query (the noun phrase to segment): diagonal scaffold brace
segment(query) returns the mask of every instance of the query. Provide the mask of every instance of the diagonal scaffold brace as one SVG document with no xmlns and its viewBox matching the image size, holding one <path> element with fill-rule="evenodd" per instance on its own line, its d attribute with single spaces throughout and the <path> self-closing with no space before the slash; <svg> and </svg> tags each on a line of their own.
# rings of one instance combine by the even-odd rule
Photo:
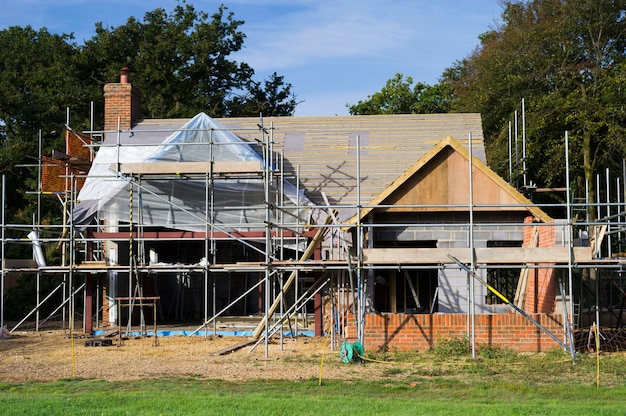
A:
<svg viewBox="0 0 626 416">
<path fill-rule="evenodd" d="M 457 258 L 449 254 L 448 257 L 471 276 L 482 284 L 504 302 L 531 322 L 560 345 L 574 357 L 575 353 L 574 349 L 561 340 L 544 327 L 527 313 L 520 308 L 480 277 L 466 265 Z"/>
</svg>

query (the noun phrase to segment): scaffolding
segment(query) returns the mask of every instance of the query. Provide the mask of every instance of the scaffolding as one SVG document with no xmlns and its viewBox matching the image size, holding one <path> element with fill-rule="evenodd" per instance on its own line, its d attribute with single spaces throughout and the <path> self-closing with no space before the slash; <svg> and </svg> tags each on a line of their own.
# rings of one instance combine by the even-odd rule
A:
<svg viewBox="0 0 626 416">
<path fill-rule="evenodd" d="M 85 179 L 68 168 L 72 162 L 65 162 L 65 190 L 54 195 L 62 204 L 63 225 L 44 225 L 39 217 L 33 224 L 7 224 L 5 214 L 7 189 L 2 179 L 2 265 L 0 326 L 5 326 L 5 276 L 20 274 L 37 276 L 37 295 L 34 310 L 11 328 L 13 332 L 34 314 L 36 331 L 60 309 L 62 325 L 73 327 L 76 316 L 76 296 L 82 295 L 83 330 L 89 334 L 95 328 L 108 326 L 101 311 L 108 312 L 122 333 L 122 299 L 127 305 L 127 331 L 131 331 L 134 319 L 139 319 L 143 334 L 147 334 L 143 300 L 150 298 L 156 338 L 156 320 L 167 314 L 157 292 L 162 276 L 176 277 L 166 320 L 179 321 L 191 314 L 196 325 L 191 334 L 217 335 L 218 321 L 236 309 L 241 316 L 249 316 L 250 300 L 257 300 L 251 336 L 267 347 L 271 337 L 297 336 L 309 330 L 309 320 L 315 317 L 315 334 L 327 334 L 334 348 L 347 338 L 346 327 L 356 327 L 356 337 L 362 344 L 366 336 L 365 316 L 379 307 L 372 299 L 378 279 L 388 271 L 395 285 L 386 295 L 391 304 L 382 307 L 396 313 L 400 304 L 411 313 L 435 313 L 443 302 L 439 285 L 429 287 L 412 273 L 451 273 L 487 275 L 487 270 L 512 269 L 521 270 L 517 290 L 530 270 L 558 270 L 565 333 L 557 335 L 574 355 L 576 348 L 573 331 L 590 327 L 594 322 L 612 331 L 607 345 L 616 341 L 624 327 L 626 249 L 622 251 L 626 221 L 625 194 L 618 176 L 614 193 L 608 168 L 604 179 L 605 201 L 592 204 L 602 215 L 595 222 L 574 213 L 588 211 L 591 203 L 572 201 L 568 187 L 566 204 L 476 204 L 471 196 L 475 194 L 472 177 L 475 167 L 470 134 L 468 164 L 470 201 L 465 204 L 416 204 L 361 201 L 360 141 L 358 135 L 354 151 L 357 169 L 354 173 L 355 205 L 335 205 L 324 196 L 325 204 L 315 206 L 286 200 L 283 183 L 294 183 L 300 196 L 301 177 L 285 173 L 283 155 L 274 151 L 274 127 L 264 125 L 261 117 L 256 132 L 261 139 L 245 145 L 256 147 L 264 162 L 257 167 L 245 162 L 222 164 L 212 158 L 203 163 L 115 164 L 115 177 L 127 181 L 128 217 L 113 224 L 97 220 L 77 232 L 73 221 L 79 180 Z M 243 180 L 257 182 L 264 199 L 254 207 L 264 218 L 243 223 L 217 223 L 216 184 Z M 538 249 L 528 258 L 512 248 L 476 248 L 474 234 L 487 230 L 519 232 L 528 228 L 553 227 L 560 236 L 559 247 Z M 383 231 L 429 233 L 447 226 L 457 233 L 467 233 L 466 246 L 373 247 L 374 236 Z M 513 208 L 562 210 L 567 216 L 560 224 L 505 222 L 491 223 L 481 218 L 481 210 L 506 211 Z M 191 182 L 202 185 L 204 193 L 196 210 L 204 215 L 200 216 L 156 193 L 146 184 L 155 179 L 169 185 Z M 447 222 L 433 218 L 432 222 L 375 222 L 370 214 L 400 209 L 436 212 L 442 210 L 469 212 L 466 222 Z M 185 213 L 194 221 L 185 225 L 195 230 L 171 229 L 171 223 L 147 223 L 142 200 L 148 194 L 165 202 L 173 213 Z M 466 304 L 468 335 L 474 347 L 475 314 L 502 311 L 497 304 L 491 308 L 478 299 L 487 293 L 487 288 L 475 288 L 476 279 L 468 277 Z M 202 256 L 195 261 L 161 262 L 158 253 L 167 244 L 186 244 Z M 118 155 L 126 151 L 117 131 L 84 131 L 93 141 L 83 143 L 91 154 L 104 144 L 97 139 L 103 135 L 116 136 L 115 151 Z M 29 258 L 19 262 L 5 258 L 7 245 L 33 244 L 36 265 Z M 44 265 L 41 246 L 54 245 L 62 248 L 61 265 Z M 59 307 L 45 319 L 39 318 L 40 307 L 59 291 L 63 294 Z M 62 282 L 41 300 L 39 279 L 62 275 Z M 202 316 L 186 310 L 190 299 L 201 302 Z M 591 247 L 593 255 L 588 258 L 581 254 L 584 247 Z M 221 144 L 208 142 L 209 155 Z M 240 205 L 229 209 L 244 211 L 253 207 Z M 352 213 L 347 220 L 338 215 L 339 211 Z M 598 175 L 596 187 L 600 190 L 603 180 Z M 231 291 L 230 286 L 242 283 L 243 287 Z M 523 308 L 523 300 L 516 298 L 514 303 Z M 621 180 L 626 184 L 626 165 Z M 39 198 L 44 193 L 40 187 L 36 192 Z M 394 250 L 392 259 L 385 250 Z M 41 179 L 42 162 L 37 167 Z M 110 257 L 112 248 L 118 258 Z M 68 135 L 77 134 L 68 128 Z M 401 292 L 404 299 L 395 298 Z"/>
</svg>

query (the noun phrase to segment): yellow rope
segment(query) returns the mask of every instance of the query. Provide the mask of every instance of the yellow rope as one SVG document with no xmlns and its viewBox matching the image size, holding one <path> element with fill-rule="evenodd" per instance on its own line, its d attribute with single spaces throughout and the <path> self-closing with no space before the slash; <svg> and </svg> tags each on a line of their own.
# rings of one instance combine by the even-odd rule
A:
<svg viewBox="0 0 626 416">
<path fill-rule="evenodd" d="M 325 344 L 323 349 L 322 354 L 320 365 L 320 370 L 319 377 L 318 386 L 322 386 L 322 372 L 324 359 L 326 350 L 329 344 L 330 334 L 331 332 L 329 327 L 329 329 L 327 335 Z"/>
<path fill-rule="evenodd" d="M 367 361 L 379 363 L 388 364 L 399 364 L 398 362 L 390 361 L 384 361 L 367 358 L 362 356 L 355 352 L 355 355 L 360 358 Z"/>
<path fill-rule="evenodd" d="M 73 331 L 74 327 L 73 316 L 71 309 L 69 313 L 70 323 L 70 327 L 71 351 L 71 377 L 74 378 L 76 377 L 75 364 L 75 350 L 74 335 Z"/>
</svg>

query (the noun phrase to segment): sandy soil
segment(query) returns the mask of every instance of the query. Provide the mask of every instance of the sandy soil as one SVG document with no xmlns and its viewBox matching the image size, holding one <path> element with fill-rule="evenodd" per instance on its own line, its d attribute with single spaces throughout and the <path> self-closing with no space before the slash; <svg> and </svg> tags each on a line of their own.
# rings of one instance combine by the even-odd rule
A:
<svg viewBox="0 0 626 416">
<path fill-rule="evenodd" d="M 112 346 L 85 346 L 85 338 L 71 339 L 64 330 L 38 332 L 16 332 L 8 339 L 0 340 L 0 381 L 20 382 L 27 381 L 48 381 L 76 377 L 91 379 L 126 380 L 165 377 L 186 377 L 190 376 L 229 380 L 270 379 L 285 379 L 300 380 L 320 377 L 320 366 L 323 379 L 377 378 L 381 373 L 382 365 L 375 363 L 364 365 L 341 363 L 338 350 L 333 351 L 325 339 L 301 337 L 296 340 L 286 339 L 282 346 L 277 340 L 270 343 L 267 350 L 264 341 L 251 351 L 251 345 L 226 355 L 215 355 L 219 351 L 247 340 L 239 337 L 226 337 L 213 339 L 201 337 L 161 337 L 156 347 L 153 338 L 136 338 L 124 340 L 120 347 L 114 337 Z"/>
</svg>

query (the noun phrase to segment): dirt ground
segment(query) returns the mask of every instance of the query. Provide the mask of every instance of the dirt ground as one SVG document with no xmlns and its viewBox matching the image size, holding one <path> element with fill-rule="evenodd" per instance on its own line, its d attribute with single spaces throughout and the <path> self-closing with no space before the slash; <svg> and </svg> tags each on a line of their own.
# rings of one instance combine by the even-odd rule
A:
<svg viewBox="0 0 626 416">
<path fill-rule="evenodd" d="M 166 377 L 199 377 L 237 381 L 255 379 L 285 379 L 300 380 L 320 377 L 320 369 L 323 379 L 376 378 L 382 371 L 381 365 L 376 363 L 365 365 L 341 363 L 338 348 L 333 351 L 324 338 L 301 337 L 297 339 L 285 338 L 282 347 L 278 340 L 270 342 L 267 355 L 264 341 L 251 351 L 252 346 L 248 346 L 226 355 L 216 355 L 220 350 L 240 344 L 247 339 L 239 337 L 221 337 L 213 339 L 200 336 L 188 337 L 160 337 L 155 347 L 153 338 L 138 338 L 126 339 L 119 347 L 114 337 L 112 346 L 85 346 L 86 338 L 70 338 L 65 330 L 35 332 L 16 332 L 8 339 L 0 339 L 0 381 L 11 382 L 38 381 L 49 381 L 76 377 L 89 379 L 126 380 Z"/>
</svg>

